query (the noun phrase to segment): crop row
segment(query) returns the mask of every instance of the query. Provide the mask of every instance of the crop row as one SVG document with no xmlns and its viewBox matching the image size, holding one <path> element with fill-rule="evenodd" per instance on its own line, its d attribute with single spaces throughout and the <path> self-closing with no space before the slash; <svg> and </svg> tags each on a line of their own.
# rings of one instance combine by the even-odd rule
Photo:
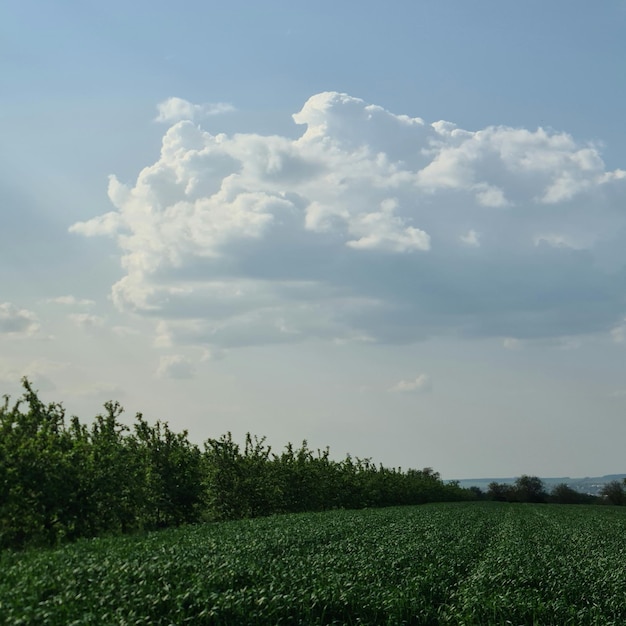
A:
<svg viewBox="0 0 626 626">
<path fill-rule="evenodd" d="M 3 554 L 0 558 L 0 623 L 9 624 L 499 624 L 626 624 L 626 517 L 622 509 L 607 507 L 457 503 L 371 510 L 288 515 L 185 527 L 137 536 L 79 541 L 60 549 Z"/>
</svg>

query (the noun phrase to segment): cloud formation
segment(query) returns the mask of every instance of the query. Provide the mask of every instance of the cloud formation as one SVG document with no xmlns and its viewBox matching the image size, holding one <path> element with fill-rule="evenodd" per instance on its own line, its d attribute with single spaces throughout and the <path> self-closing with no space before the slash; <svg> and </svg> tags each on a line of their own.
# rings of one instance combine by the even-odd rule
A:
<svg viewBox="0 0 626 626">
<path fill-rule="evenodd" d="M 388 390 L 393 393 L 414 392 L 426 392 L 432 390 L 432 383 L 430 377 L 426 374 L 421 374 L 412 380 L 401 380 L 391 387 Z"/>
<path fill-rule="evenodd" d="M 157 371 L 157 377 L 161 378 L 182 379 L 188 379 L 194 376 L 195 370 L 190 360 L 181 355 L 168 355 L 160 357 L 160 362 Z"/>
<path fill-rule="evenodd" d="M 84 330 L 91 330 L 103 327 L 105 321 L 103 317 L 96 315 L 81 313 L 77 313 L 75 314 L 70 314 L 68 317 L 75 325 Z"/>
<path fill-rule="evenodd" d="M 40 328 L 36 314 L 28 310 L 19 308 L 11 303 L 0 303 L 0 336 L 5 335 L 11 337 L 25 337 L 34 335 Z"/>
<path fill-rule="evenodd" d="M 195 120 L 210 116 L 234 111 L 234 107 L 230 104 L 226 103 L 208 103 L 197 105 L 177 97 L 171 97 L 162 102 L 157 105 L 158 114 L 154 121 L 168 123 L 177 122 L 181 120 Z"/>
<path fill-rule="evenodd" d="M 169 345 L 201 345 L 219 348 L 320 339 L 346 341 L 411 342 L 438 335 L 539 339 L 611 331 L 625 316 L 626 236 L 626 171 L 606 171 L 598 148 L 559 132 L 494 126 L 467 132 L 446 121 L 427 123 L 421 118 L 395 114 L 345 94 L 327 92 L 312 96 L 292 119 L 305 129 L 298 139 L 250 134 L 210 134 L 188 120 L 175 122 L 164 135 L 159 160 L 143 169 L 134 184 L 128 185 L 111 176 L 108 189 L 114 211 L 71 226 L 70 231 L 87 236 L 108 235 L 116 240 L 126 275 L 111 288 L 117 308 L 158 320 L 159 337 Z M 187 111 L 186 117 L 197 117 L 195 106 L 176 101 L 164 108 L 163 121 L 178 119 L 171 111 Z"/>
</svg>

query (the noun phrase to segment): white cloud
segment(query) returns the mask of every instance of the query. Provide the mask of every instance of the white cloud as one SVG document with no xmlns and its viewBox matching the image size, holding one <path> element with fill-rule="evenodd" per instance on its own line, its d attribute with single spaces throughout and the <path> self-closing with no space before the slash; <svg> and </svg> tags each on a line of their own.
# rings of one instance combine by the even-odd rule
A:
<svg viewBox="0 0 626 626">
<path fill-rule="evenodd" d="M 430 378 L 427 374 L 420 374 L 415 379 L 409 380 L 401 380 L 388 389 L 392 393 L 415 392 L 427 392 L 432 390 L 432 382 Z"/>
<path fill-rule="evenodd" d="M 193 378 L 196 370 L 190 360 L 183 356 L 179 355 L 168 355 L 160 357 L 160 362 L 156 373 L 158 378 L 183 379 Z"/>
<path fill-rule="evenodd" d="M 85 236 L 106 235 L 115 235 L 123 226 L 123 222 L 120 215 L 114 212 L 110 212 L 103 215 L 91 219 L 86 222 L 78 222 L 74 224 L 69 228 L 69 232 L 80 234 Z"/>
<path fill-rule="evenodd" d="M 9 337 L 25 337 L 35 335 L 41 328 L 35 313 L 26 309 L 21 309 L 11 303 L 0 303 L 0 336 L 5 335 Z"/>
<path fill-rule="evenodd" d="M 493 126 L 471 132 L 442 121 L 429 124 L 420 118 L 398 115 L 344 94 L 330 92 L 314 95 L 293 118 L 304 127 L 301 137 L 210 134 L 189 121 L 180 121 L 165 131 L 159 160 L 143 169 L 131 185 L 110 177 L 109 197 L 116 210 L 70 227 L 76 234 L 114 236 L 125 274 L 111 289 L 116 308 L 156 320 L 159 346 L 195 345 L 208 349 L 320 339 L 338 342 L 357 340 L 406 343 L 436 335 L 487 336 L 537 340 L 609 331 L 625 317 L 622 273 L 626 264 L 624 199 L 626 183 L 622 170 L 606 171 L 598 149 L 564 133 Z M 203 105 L 180 102 L 171 107 L 196 117 Z"/>
<path fill-rule="evenodd" d="M 471 229 L 464 235 L 460 236 L 461 241 L 469 246 L 476 247 L 480 247 L 479 234 L 475 230 Z"/>
<path fill-rule="evenodd" d="M 484 183 L 475 185 L 476 192 L 476 198 L 479 204 L 486 207 L 507 207 L 510 203 L 506 198 L 502 189 L 497 188 Z"/>
<path fill-rule="evenodd" d="M 230 104 L 224 103 L 209 103 L 197 105 L 177 97 L 171 97 L 157 105 L 158 114 L 154 121 L 170 123 L 185 120 L 193 120 L 208 116 L 216 115 L 234 111 L 234 107 Z"/>
<path fill-rule="evenodd" d="M 381 203 L 380 210 L 356 216 L 351 222 L 349 226 L 350 233 L 360 238 L 346 241 L 347 246 L 358 249 L 375 249 L 397 252 L 408 252 L 414 250 L 428 251 L 430 247 L 430 236 L 422 230 L 405 225 L 401 219 L 393 215 L 398 203 L 390 198 Z"/>
</svg>

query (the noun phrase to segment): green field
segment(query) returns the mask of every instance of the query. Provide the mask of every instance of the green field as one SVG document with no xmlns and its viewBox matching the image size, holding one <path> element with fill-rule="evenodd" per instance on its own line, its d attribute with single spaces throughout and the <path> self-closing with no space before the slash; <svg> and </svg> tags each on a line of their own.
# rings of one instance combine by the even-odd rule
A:
<svg viewBox="0 0 626 626">
<path fill-rule="evenodd" d="M 4 624 L 147 624 L 626 624 L 626 508 L 485 503 L 456 503 L 370 510 L 288 515 L 194 526 L 131 537 L 83 540 L 60 549 L 2 553 L 0 560 L 0 621 Z"/>
</svg>

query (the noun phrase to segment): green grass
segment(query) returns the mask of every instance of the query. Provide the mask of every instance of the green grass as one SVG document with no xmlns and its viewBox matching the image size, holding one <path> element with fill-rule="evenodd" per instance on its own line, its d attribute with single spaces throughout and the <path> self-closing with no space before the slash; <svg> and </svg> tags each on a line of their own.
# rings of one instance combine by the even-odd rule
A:
<svg viewBox="0 0 626 626">
<path fill-rule="evenodd" d="M 98 624 L 394 624 L 626 624 L 626 509 L 609 507 L 463 503 L 371 510 L 292 515 L 181 528 L 140 536 L 81 541 L 61 549 L 1 554 L 0 559 L 0 624 Z"/>
</svg>

